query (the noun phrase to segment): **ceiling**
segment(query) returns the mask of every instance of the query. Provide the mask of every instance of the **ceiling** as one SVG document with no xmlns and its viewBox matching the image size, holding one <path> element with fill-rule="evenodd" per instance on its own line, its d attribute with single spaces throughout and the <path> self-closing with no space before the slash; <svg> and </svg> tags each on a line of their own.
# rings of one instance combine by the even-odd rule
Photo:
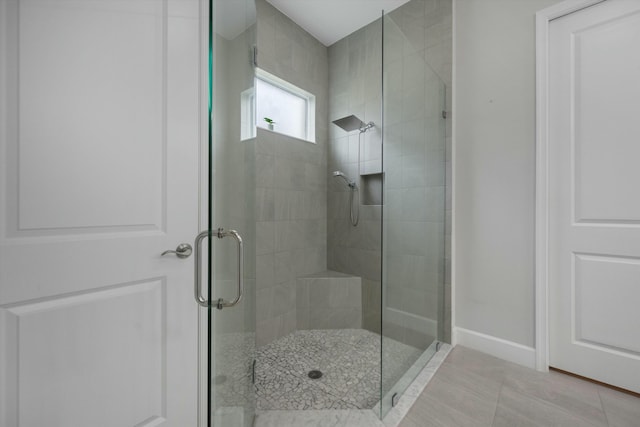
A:
<svg viewBox="0 0 640 427">
<path fill-rule="evenodd" d="M 410 0 L 266 0 L 271 4 L 303 28 L 309 33 L 326 46 L 330 45 L 379 18 L 382 11 L 388 12 L 408 2 Z"/>
</svg>

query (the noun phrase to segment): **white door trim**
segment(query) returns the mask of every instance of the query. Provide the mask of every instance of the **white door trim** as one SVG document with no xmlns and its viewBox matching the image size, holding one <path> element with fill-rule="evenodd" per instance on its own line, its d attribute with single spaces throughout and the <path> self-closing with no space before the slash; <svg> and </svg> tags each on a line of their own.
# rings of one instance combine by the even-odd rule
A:
<svg viewBox="0 0 640 427">
<path fill-rule="evenodd" d="M 548 168 L 549 160 L 548 140 L 549 130 L 548 126 L 549 98 L 548 90 L 549 82 L 549 30 L 550 22 L 555 19 L 594 5 L 607 0 L 567 0 L 536 13 L 536 171 L 535 254 L 535 355 L 536 369 L 540 371 L 548 371 L 549 361 L 548 265 L 549 246 L 549 186 Z"/>
</svg>

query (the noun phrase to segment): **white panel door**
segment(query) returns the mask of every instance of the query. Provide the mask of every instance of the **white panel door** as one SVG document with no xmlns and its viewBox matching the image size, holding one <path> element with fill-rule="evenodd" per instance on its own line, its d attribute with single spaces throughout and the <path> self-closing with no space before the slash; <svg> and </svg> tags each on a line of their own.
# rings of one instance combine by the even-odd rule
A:
<svg viewBox="0 0 640 427">
<path fill-rule="evenodd" d="M 193 298 L 193 258 L 161 257 L 162 252 L 184 242 L 192 242 L 198 231 L 199 151 L 199 5 L 197 0 L 1 0 L 0 5 L 0 427 L 195 426 L 197 419 L 197 306 Z"/>
<path fill-rule="evenodd" d="M 550 248 L 550 365 L 555 367 L 640 393 L 640 219 L 640 36 L 640 3 L 636 0 L 610 0 L 552 21 L 550 37 Z"/>
</svg>

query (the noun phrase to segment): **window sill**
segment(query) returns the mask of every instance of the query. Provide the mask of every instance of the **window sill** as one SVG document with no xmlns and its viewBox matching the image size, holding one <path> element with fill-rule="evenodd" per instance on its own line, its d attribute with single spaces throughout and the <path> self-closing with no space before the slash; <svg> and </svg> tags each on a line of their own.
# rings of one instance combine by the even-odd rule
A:
<svg viewBox="0 0 640 427">
<path fill-rule="evenodd" d="M 283 136 L 291 139 L 300 141 L 313 144 L 316 144 L 316 141 L 314 140 L 305 139 L 293 136 L 279 132 L 276 129 L 272 130 L 260 126 L 256 126 L 258 130 L 267 132 Z"/>
</svg>

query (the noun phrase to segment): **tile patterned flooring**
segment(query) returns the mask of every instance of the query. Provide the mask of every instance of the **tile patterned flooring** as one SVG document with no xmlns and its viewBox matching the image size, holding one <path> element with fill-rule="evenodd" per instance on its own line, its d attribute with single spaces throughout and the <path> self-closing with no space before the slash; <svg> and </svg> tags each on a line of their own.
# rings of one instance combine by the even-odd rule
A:
<svg viewBox="0 0 640 427">
<path fill-rule="evenodd" d="M 452 350 L 399 425 L 403 427 L 545 427 L 549 426 L 566 427 L 579 426 L 640 427 L 640 398 L 636 397 L 556 372 L 541 373 L 459 346 Z M 327 427 L 370 427 L 383 425 L 371 410 L 346 411 L 308 410 L 304 411 L 265 411 L 266 417 L 259 416 L 256 426 L 265 427 L 297 427 L 304 426 Z"/>
<path fill-rule="evenodd" d="M 511 427 L 570 426 L 599 427 L 640 427 L 640 398 L 556 372 L 540 373 L 464 347 L 459 346 L 451 350 L 398 427 Z M 379 375 L 379 335 L 361 330 L 336 330 L 332 331 L 298 331 L 261 349 L 258 354 L 257 387 L 259 414 L 255 425 L 262 427 L 294 427 L 305 426 L 328 427 L 367 427 L 389 425 L 388 420 L 379 421 L 371 408 L 379 398 L 377 386 Z M 406 369 L 407 360 L 415 360 L 415 354 L 401 346 L 386 346 L 396 349 L 397 369 Z M 325 374 L 321 380 L 312 380 L 306 376 L 309 369 L 321 369 Z"/>
<path fill-rule="evenodd" d="M 380 398 L 380 335 L 361 329 L 344 329 L 340 330 L 299 330 L 257 350 L 256 379 L 256 388 L 259 410 L 348 410 L 371 409 L 377 404 Z M 385 361 L 389 362 L 385 367 L 384 383 L 387 389 L 391 381 L 395 381 L 409 368 L 422 352 L 416 348 L 385 338 L 383 348 Z M 324 373 L 320 379 L 313 380 L 308 377 L 309 370 L 319 370 Z"/>
<path fill-rule="evenodd" d="M 401 423 L 399 427 L 455 427 L 459 426 L 488 427 L 571 426 L 640 427 L 640 398 L 636 397 L 556 372 L 541 373 L 459 346 L 453 349 Z"/>
</svg>

